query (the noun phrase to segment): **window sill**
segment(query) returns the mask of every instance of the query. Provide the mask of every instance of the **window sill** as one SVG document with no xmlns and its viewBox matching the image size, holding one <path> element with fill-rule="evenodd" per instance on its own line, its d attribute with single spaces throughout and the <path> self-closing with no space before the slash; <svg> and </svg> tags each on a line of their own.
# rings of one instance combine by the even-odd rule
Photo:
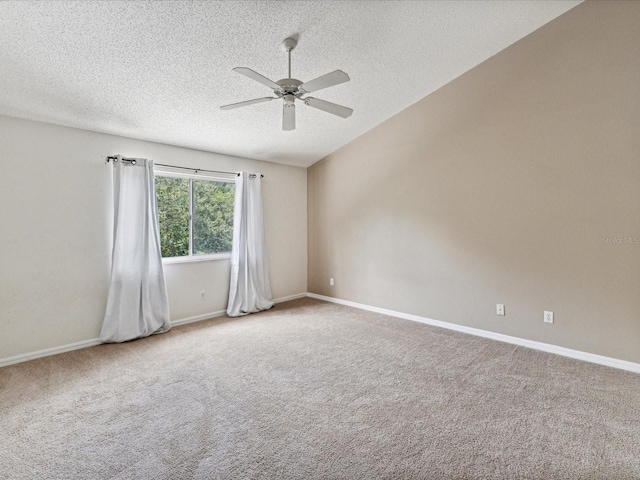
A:
<svg viewBox="0 0 640 480">
<path fill-rule="evenodd" d="M 177 257 L 163 258 L 162 261 L 163 264 L 172 264 L 187 263 L 209 261 L 226 260 L 231 258 L 231 252 L 227 253 L 224 253 L 208 255 L 187 256 L 183 257 Z"/>
</svg>

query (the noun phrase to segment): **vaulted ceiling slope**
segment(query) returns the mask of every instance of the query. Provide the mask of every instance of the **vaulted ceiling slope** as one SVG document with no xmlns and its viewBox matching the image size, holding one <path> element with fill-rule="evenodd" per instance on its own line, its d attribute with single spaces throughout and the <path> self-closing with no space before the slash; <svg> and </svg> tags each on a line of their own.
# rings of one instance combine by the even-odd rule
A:
<svg viewBox="0 0 640 480">
<path fill-rule="evenodd" d="M 577 1 L 394 1 L 239 1 L 0 1 L 0 114 L 209 151 L 307 167 L 334 151 L 581 2 Z M 300 104 L 297 108 L 297 125 L 295 131 L 281 131 L 282 101 L 273 101 L 224 112 L 218 108 L 222 105 L 270 95 L 272 90 L 232 71 L 235 66 L 248 67 L 275 81 L 287 77 L 287 59 L 279 44 L 290 35 L 298 39 L 298 45 L 292 53 L 292 77 L 306 81 L 337 69 L 347 72 L 352 81 L 315 93 L 316 97 L 353 108 L 354 114 L 346 120 Z"/>
</svg>

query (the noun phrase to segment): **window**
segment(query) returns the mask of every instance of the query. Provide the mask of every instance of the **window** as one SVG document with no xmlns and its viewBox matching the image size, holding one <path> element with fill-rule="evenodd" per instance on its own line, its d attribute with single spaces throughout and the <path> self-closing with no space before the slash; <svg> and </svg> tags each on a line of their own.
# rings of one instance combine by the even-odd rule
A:
<svg viewBox="0 0 640 480">
<path fill-rule="evenodd" d="M 201 259 L 228 257 L 232 244 L 235 188 L 233 181 L 221 179 L 206 179 L 189 176 L 164 173 L 155 175 L 155 183 L 159 222 L 161 250 L 162 258 Z"/>
</svg>

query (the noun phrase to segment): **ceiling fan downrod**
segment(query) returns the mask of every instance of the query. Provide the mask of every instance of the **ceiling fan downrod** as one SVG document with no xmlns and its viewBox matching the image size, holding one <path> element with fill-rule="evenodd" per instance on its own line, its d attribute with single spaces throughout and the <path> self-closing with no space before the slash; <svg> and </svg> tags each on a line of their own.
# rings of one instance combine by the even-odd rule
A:
<svg viewBox="0 0 640 480">
<path fill-rule="evenodd" d="M 297 43 L 295 39 L 291 38 L 288 38 L 283 41 L 282 46 L 283 50 L 285 50 L 288 54 L 288 79 L 292 78 L 291 75 L 291 52 L 297 45 Z"/>
</svg>

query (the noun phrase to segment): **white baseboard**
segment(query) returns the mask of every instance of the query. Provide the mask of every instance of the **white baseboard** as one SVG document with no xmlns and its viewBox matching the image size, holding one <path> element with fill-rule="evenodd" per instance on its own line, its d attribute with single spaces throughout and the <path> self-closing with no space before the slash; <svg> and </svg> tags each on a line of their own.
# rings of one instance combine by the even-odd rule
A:
<svg viewBox="0 0 640 480">
<path fill-rule="evenodd" d="M 24 362 L 44 357 L 58 354 L 85 348 L 97 345 L 101 343 L 99 338 L 95 338 L 61 346 L 41 350 L 29 353 L 17 355 L 16 356 L 0 359 L 0 368 L 6 366 Z"/>
<path fill-rule="evenodd" d="M 303 292 L 303 293 L 296 294 L 278 298 L 273 301 L 276 303 L 281 303 L 301 298 L 304 298 L 308 296 L 307 292 Z"/>
<path fill-rule="evenodd" d="M 280 303 L 304 297 L 308 297 L 409 320 L 443 328 L 526 347 L 585 361 L 633 372 L 640 373 L 640 364 L 627 361 L 535 341 L 441 321 L 419 316 L 358 303 L 312 293 L 302 293 L 274 299 L 274 303 Z M 94 338 L 74 343 L 0 359 L 0 368 L 18 363 L 98 345 L 102 342 L 98 338 Z M 173 326 L 182 325 L 221 316 L 226 314 L 226 310 L 223 310 L 185 318 L 170 322 Z"/>
<path fill-rule="evenodd" d="M 226 309 L 222 310 L 203 314 L 171 321 L 171 326 L 174 327 L 204 320 L 210 319 L 221 316 L 226 315 Z"/>
<path fill-rule="evenodd" d="M 405 319 L 473 335 L 500 341 L 559 355 L 628 371 L 640 374 L 640 364 L 563 347 L 479 329 L 450 323 L 419 316 L 372 306 L 312 293 L 307 293 L 308 297 L 365 310 Z"/>
<path fill-rule="evenodd" d="M 58 354 L 102 344 L 99 338 L 95 338 L 70 344 L 50 348 L 6 358 L 0 360 L 0 368 L 6 366 L 24 362 L 35 359 Z M 182 325 L 226 315 L 226 310 L 219 310 L 221 311 L 212 312 L 190 317 L 179 319 L 171 322 L 172 327 Z M 274 303 L 280 303 L 300 298 L 307 297 L 307 292 L 274 299 Z"/>
<path fill-rule="evenodd" d="M 185 318 L 177 320 L 171 322 L 172 327 L 191 323 L 221 316 L 226 315 L 226 309 L 218 311 Z M 306 292 L 279 298 L 273 300 L 275 304 L 293 300 L 299 298 L 303 298 L 307 296 Z"/>
</svg>

